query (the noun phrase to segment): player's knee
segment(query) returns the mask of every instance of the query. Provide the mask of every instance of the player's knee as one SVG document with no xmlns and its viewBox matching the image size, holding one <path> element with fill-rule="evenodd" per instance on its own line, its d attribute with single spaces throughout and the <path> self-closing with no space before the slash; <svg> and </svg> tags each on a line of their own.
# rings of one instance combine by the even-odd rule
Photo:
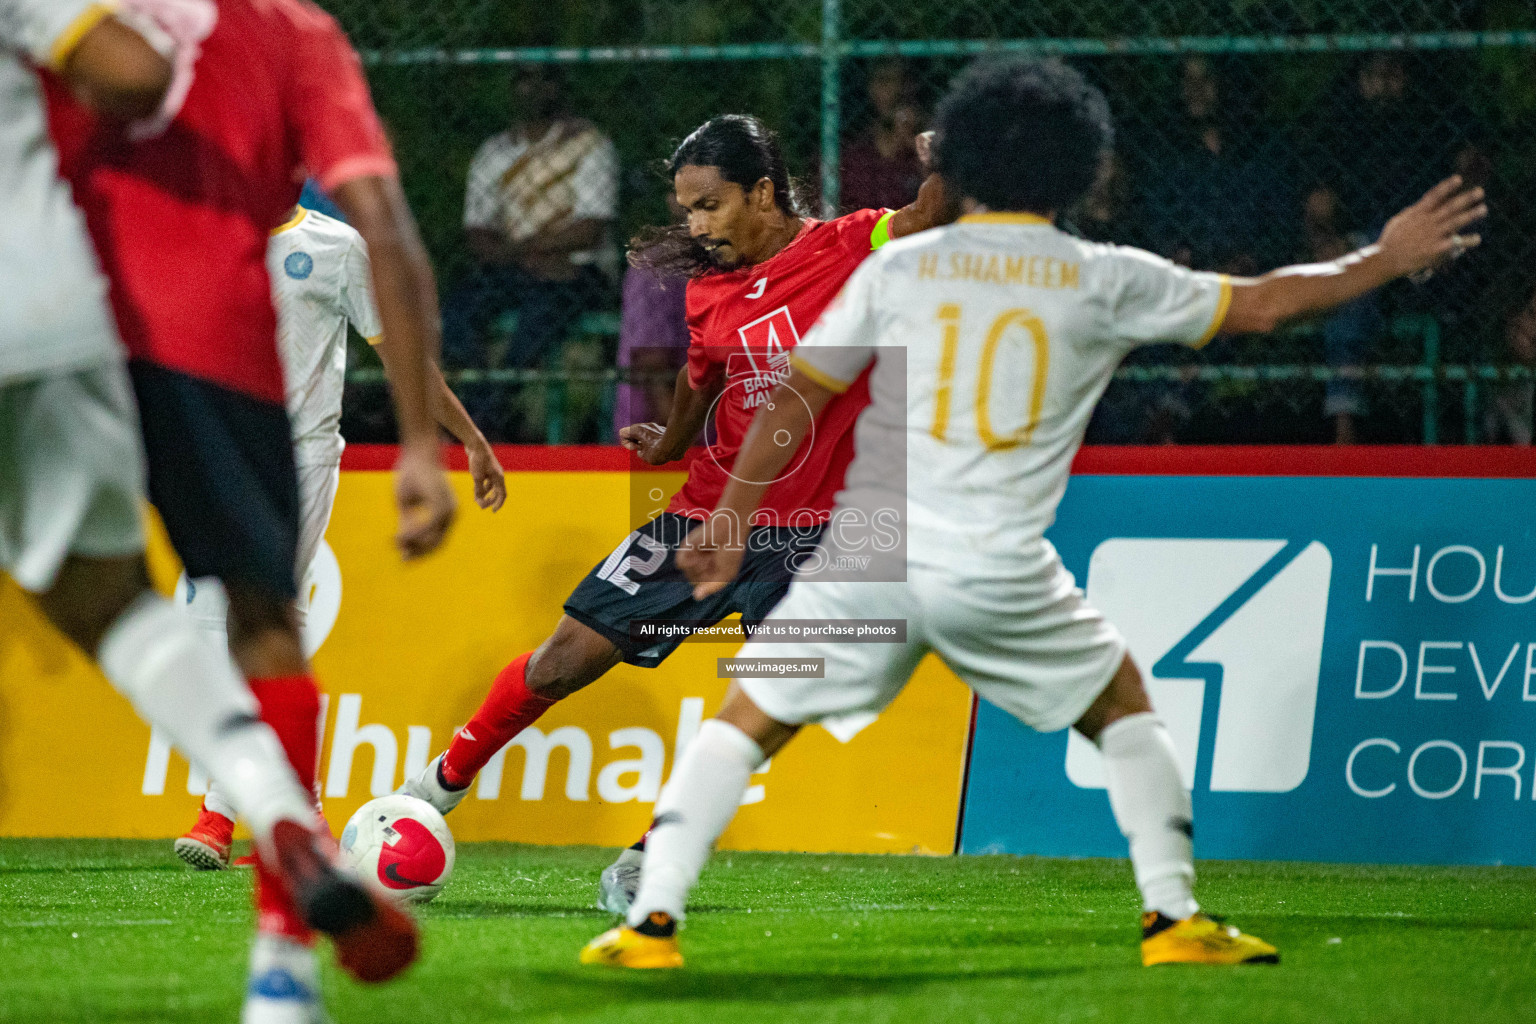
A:
<svg viewBox="0 0 1536 1024">
<path fill-rule="evenodd" d="M 562 699 L 580 690 L 602 675 L 606 668 L 597 666 L 591 659 L 568 650 L 541 648 L 530 660 L 525 683 L 532 693 L 551 700 Z"/>
<path fill-rule="evenodd" d="M 239 584 L 226 584 L 229 600 L 228 627 L 230 650 L 243 672 L 251 678 L 302 675 L 308 670 L 303 653 L 302 640 L 292 602 L 268 591 Z"/>
<path fill-rule="evenodd" d="M 1140 673 L 1128 653 L 1109 682 L 1074 727 L 1089 740 L 1095 740 L 1105 727 L 1127 716 L 1148 712 L 1153 710 Z"/>
<path fill-rule="evenodd" d="M 86 559 L 71 557 L 62 568 L 53 587 L 38 598 L 39 604 L 52 623 L 66 636 L 94 658 L 104 634 L 137 597 L 150 587 L 147 567 L 141 557 L 114 559 Z"/>
<path fill-rule="evenodd" d="M 620 652 L 608 641 L 586 627 L 581 627 L 589 636 L 561 627 L 537 649 L 530 658 L 525 677 L 527 688 L 536 695 L 554 700 L 564 699 L 598 679 L 620 660 Z"/>
<path fill-rule="evenodd" d="M 772 757 L 799 731 L 800 726 L 779 722 L 760 709 L 737 683 L 733 682 L 716 719 L 734 727 L 756 743 L 765 757 Z"/>
</svg>

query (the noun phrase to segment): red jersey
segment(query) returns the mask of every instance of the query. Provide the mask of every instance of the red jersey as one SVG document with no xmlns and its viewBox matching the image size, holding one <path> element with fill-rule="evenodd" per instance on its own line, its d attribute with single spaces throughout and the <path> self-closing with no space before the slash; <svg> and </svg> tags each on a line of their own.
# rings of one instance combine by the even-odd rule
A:
<svg viewBox="0 0 1536 1024">
<path fill-rule="evenodd" d="M 111 282 L 111 299 L 129 355 L 281 405 L 285 398 L 276 343 L 276 321 L 265 263 L 270 230 L 282 222 L 296 202 L 306 173 L 328 189 L 358 177 L 396 174 L 392 153 L 370 99 L 359 59 L 332 18 L 305 0 L 182 0 L 216 8 L 216 23 L 201 43 L 184 103 L 164 133 L 136 144 L 89 112 L 56 80 L 49 83 L 50 117 L 61 160 Z"/>
<path fill-rule="evenodd" d="M 696 390 L 722 380 L 724 385 L 715 412 L 716 441 L 692 462 L 685 484 L 674 497 L 667 511 L 701 519 L 716 507 L 749 425 L 776 385 L 788 376 L 788 353 L 817 320 L 872 249 L 875 229 L 887 210 L 862 210 L 828 222 L 808 219 L 794 241 L 762 264 L 690 279 L 685 292 L 689 330 L 688 379 Z M 768 489 L 753 525 L 795 526 L 827 521 L 853 454 L 853 425 L 869 400 L 867 370 L 847 391 L 831 399 L 782 477 Z"/>
</svg>

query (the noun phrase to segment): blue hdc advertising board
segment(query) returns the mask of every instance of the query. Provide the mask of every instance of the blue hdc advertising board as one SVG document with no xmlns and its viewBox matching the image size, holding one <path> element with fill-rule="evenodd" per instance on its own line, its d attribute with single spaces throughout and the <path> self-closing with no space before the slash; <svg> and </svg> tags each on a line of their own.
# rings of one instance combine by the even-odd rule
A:
<svg viewBox="0 0 1536 1024">
<path fill-rule="evenodd" d="M 1089 598 L 1120 628 L 1178 747 L 1182 771 L 1194 794 L 1197 854 L 1202 857 L 1370 862 L 1536 864 L 1536 481 L 1525 479 L 1401 479 L 1314 477 L 1090 476 L 1073 477 L 1050 537 Z M 1110 815 L 1097 749 L 1074 733 L 1036 734 L 983 701 L 977 711 L 960 836 L 961 852 L 1123 857 L 1126 846 Z"/>
</svg>

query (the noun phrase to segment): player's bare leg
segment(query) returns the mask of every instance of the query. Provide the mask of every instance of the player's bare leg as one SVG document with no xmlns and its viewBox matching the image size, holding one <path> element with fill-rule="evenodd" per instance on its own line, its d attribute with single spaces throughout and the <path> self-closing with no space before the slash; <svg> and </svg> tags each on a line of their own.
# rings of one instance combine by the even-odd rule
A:
<svg viewBox="0 0 1536 1024">
<path fill-rule="evenodd" d="M 52 588 L 36 597 L 37 603 L 57 629 L 89 654 L 95 655 L 106 632 L 137 597 L 151 587 L 143 556 L 135 555 L 130 557 L 97 559 L 72 556 L 65 561 Z"/>
<path fill-rule="evenodd" d="M 227 587 L 229 598 L 228 632 L 230 653 L 246 678 L 259 679 L 309 674 L 309 665 L 304 653 L 298 617 L 291 601 L 252 587 L 232 584 Z"/>
<path fill-rule="evenodd" d="M 1130 845 L 1131 860 L 1144 903 L 1142 956 L 1146 965 L 1174 962 L 1223 964 L 1279 962 L 1274 947 L 1204 915 L 1193 897 L 1192 801 L 1181 780 L 1173 741 L 1152 707 L 1136 665 L 1127 655 L 1108 684 L 1074 727 L 1098 746 L 1103 757 L 1112 812 Z"/>
<path fill-rule="evenodd" d="M 563 615 L 552 633 L 535 651 L 530 660 L 527 681 L 531 692 L 547 699 L 557 701 L 572 695 L 603 676 L 622 660 L 622 653 L 610 641 L 579 621 Z"/>
<path fill-rule="evenodd" d="M 800 727 L 775 721 L 758 708 L 745 693 L 733 685 L 718 716 L 706 722 L 679 760 L 657 803 L 638 890 L 623 924 L 594 939 L 581 953 L 582 963 L 639 968 L 682 967 L 675 931 L 684 914 L 686 901 L 717 839 L 734 817 L 753 772 L 792 739 Z"/>
<path fill-rule="evenodd" d="M 494 755 L 558 701 L 595 682 L 622 660 L 622 653 L 610 640 L 570 616 L 562 616 L 552 634 L 534 651 L 517 657 L 500 673 L 473 718 L 456 733 L 449 749 L 404 783 L 399 791 L 427 801 L 445 815 L 461 803 L 476 775 Z"/>
</svg>

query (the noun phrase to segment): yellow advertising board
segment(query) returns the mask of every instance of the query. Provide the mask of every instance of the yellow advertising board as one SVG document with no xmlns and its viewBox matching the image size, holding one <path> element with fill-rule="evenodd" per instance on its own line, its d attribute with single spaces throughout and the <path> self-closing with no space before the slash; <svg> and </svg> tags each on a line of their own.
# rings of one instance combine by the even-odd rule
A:
<svg viewBox="0 0 1536 1024">
<path fill-rule="evenodd" d="M 474 510 L 468 476 L 454 474 L 463 512 L 444 551 L 408 566 L 394 552 L 390 476 L 382 472 L 344 472 L 327 542 L 335 560 L 316 576 L 313 620 L 330 627 L 313 661 L 328 700 L 321 772 L 326 814 L 337 826 L 367 799 L 391 790 L 445 746 L 453 729 L 469 718 L 500 668 L 547 636 L 570 589 L 630 530 L 628 473 L 605 471 L 509 472 L 509 502 L 497 515 Z M 0 836 L 170 837 L 187 828 L 198 804 L 202 781 L 145 726 L 86 661 L 46 626 L 14 584 L 0 577 Z M 677 752 L 724 696 L 715 661 L 734 652 L 733 643 L 687 643 L 657 670 L 620 666 L 593 686 L 556 706 L 493 761 L 449 823 L 460 840 L 624 845 L 639 837 Z M 809 729 L 759 775 L 721 846 L 737 849 L 949 853 L 954 847 L 970 706 L 968 691 L 931 658 L 885 716 L 845 745 L 819 729 Z M 168 589 L 176 572 L 163 541 L 155 541 L 156 581 Z"/>
</svg>

